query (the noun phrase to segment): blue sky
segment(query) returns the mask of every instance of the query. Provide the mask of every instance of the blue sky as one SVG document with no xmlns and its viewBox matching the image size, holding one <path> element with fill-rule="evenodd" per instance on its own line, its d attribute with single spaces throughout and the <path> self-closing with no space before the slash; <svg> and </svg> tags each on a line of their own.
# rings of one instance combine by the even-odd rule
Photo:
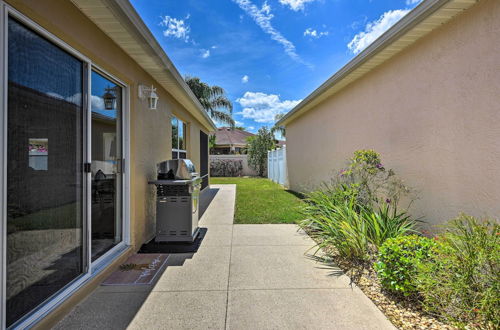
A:
<svg viewBox="0 0 500 330">
<path fill-rule="evenodd" d="M 131 0 L 133 5 L 151 30 L 182 75 L 192 75 L 200 77 L 203 81 L 223 87 L 234 104 L 234 117 L 238 124 L 253 132 L 262 126 L 273 126 L 275 114 L 287 112 L 386 30 L 418 4 L 420 0 L 205 0 Z"/>
</svg>

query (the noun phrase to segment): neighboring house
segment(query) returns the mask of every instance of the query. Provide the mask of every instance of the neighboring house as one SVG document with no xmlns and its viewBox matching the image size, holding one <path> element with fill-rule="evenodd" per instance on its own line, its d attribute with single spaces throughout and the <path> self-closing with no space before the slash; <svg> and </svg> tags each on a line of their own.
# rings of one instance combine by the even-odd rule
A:
<svg viewBox="0 0 500 330">
<path fill-rule="evenodd" d="M 156 163 L 171 158 L 191 158 L 200 174 L 208 174 L 208 134 L 216 128 L 178 72 L 130 3 L 124 0 L 84 0 L 58 1 L 0 0 L 0 78 L 2 82 L 0 97 L 0 205 L 1 211 L 0 252 L 0 327 L 30 327 L 49 328 L 103 280 L 106 276 L 154 235 L 155 221 L 155 187 L 147 184 L 148 180 L 156 178 Z M 146 88 L 152 86 L 157 89 L 154 93 Z"/>
<path fill-rule="evenodd" d="M 246 153 L 247 141 L 248 138 L 255 135 L 255 134 L 243 130 L 237 129 L 233 129 L 229 127 L 219 127 L 213 134 L 216 138 L 215 143 L 215 147 L 212 148 L 211 153 L 217 155 L 238 154 L 242 154 Z"/>
<path fill-rule="evenodd" d="M 312 189 L 336 174 L 335 170 L 341 169 L 355 150 L 369 148 L 380 152 L 386 167 L 393 168 L 408 185 L 415 188 L 419 197 L 412 206 L 411 213 L 432 224 L 441 223 L 463 211 L 478 216 L 488 215 L 497 217 L 500 213 L 500 17 L 500 1 L 496 0 L 425 0 L 335 74 L 277 123 L 286 126 L 288 175 L 291 189 L 303 191 Z"/>
<path fill-rule="evenodd" d="M 211 135 L 215 135 L 215 147 L 212 148 L 210 152 L 214 155 L 242 154 L 246 154 L 247 142 L 249 137 L 255 136 L 255 134 L 243 130 L 237 129 L 232 129 L 229 127 L 220 127 Z M 275 140 L 276 148 L 282 148 L 286 143 L 286 141 L 280 140 Z"/>
</svg>

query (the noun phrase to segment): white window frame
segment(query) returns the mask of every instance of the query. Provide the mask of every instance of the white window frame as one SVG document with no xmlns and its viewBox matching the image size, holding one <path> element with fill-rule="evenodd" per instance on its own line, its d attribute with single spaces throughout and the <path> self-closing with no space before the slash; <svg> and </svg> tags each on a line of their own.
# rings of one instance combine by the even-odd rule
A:
<svg viewBox="0 0 500 330">
<path fill-rule="evenodd" d="M 174 148 L 172 147 L 172 153 L 176 152 L 177 154 L 177 158 L 175 159 L 180 159 L 179 154 L 182 153 L 186 153 L 186 159 L 188 154 L 187 149 L 187 145 L 188 136 L 187 132 L 188 128 L 188 123 L 182 120 L 177 116 L 176 115 L 171 115 L 170 126 L 173 118 L 177 119 L 177 125 L 179 128 L 179 122 L 180 122 L 184 125 L 183 129 L 184 137 L 184 146 L 186 149 L 180 149 Z M 178 138 L 178 143 L 179 141 L 179 136 Z M 173 146 L 173 140 L 172 142 L 172 146 Z M 179 143 L 176 144 L 179 145 Z"/>
<path fill-rule="evenodd" d="M 86 64 L 88 77 L 87 95 L 87 117 L 85 143 L 85 154 L 87 163 L 91 158 L 91 112 L 90 108 L 91 96 L 91 73 L 93 69 L 119 83 L 123 88 L 122 102 L 123 106 L 122 113 L 122 123 L 123 157 L 126 163 L 122 165 L 123 176 L 123 199 L 122 203 L 123 227 L 122 241 L 105 254 L 92 263 L 91 258 L 91 222 L 90 216 L 91 178 L 90 172 L 86 174 L 86 189 L 84 193 L 87 197 L 82 216 L 87 220 L 84 226 L 87 237 L 87 270 L 62 289 L 54 296 L 43 303 L 10 327 L 13 328 L 30 328 L 36 324 L 92 279 L 127 250 L 130 245 L 130 108 L 130 87 L 119 80 L 93 64 L 90 59 L 12 7 L 0 0 L 0 52 L 3 56 L 3 60 L 0 64 L 0 78 L 3 88 L 0 87 L 0 135 L 2 143 L 0 143 L 0 205 L 6 205 L 7 199 L 7 121 L 7 97 L 8 79 L 7 74 L 8 66 L 8 18 L 13 17 L 54 44 L 77 58 Z M 6 241 L 7 207 L 0 207 L 0 329 L 6 329 Z"/>
</svg>

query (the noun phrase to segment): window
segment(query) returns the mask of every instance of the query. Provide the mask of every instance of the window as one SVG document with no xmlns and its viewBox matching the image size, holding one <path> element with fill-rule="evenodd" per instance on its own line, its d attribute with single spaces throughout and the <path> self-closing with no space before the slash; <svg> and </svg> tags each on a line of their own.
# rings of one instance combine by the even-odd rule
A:
<svg viewBox="0 0 500 330">
<path fill-rule="evenodd" d="M 171 121 L 172 133 L 172 159 L 183 159 L 187 158 L 186 143 L 186 139 L 187 125 L 183 122 L 175 117 L 172 117 Z"/>
</svg>

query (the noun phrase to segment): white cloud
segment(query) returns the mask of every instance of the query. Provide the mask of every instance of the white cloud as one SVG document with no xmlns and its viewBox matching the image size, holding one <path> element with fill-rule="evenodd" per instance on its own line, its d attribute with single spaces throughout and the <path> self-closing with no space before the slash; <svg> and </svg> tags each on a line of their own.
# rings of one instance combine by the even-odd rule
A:
<svg viewBox="0 0 500 330">
<path fill-rule="evenodd" d="M 250 126 L 246 129 L 249 131 L 255 131 L 255 127 L 254 126 Z"/>
<path fill-rule="evenodd" d="M 243 96 L 236 101 L 242 106 L 243 110 L 237 113 L 245 118 L 252 119 L 256 122 L 263 123 L 274 123 L 276 114 L 286 113 L 302 101 L 300 100 L 285 100 L 281 101 L 278 95 L 272 94 L 267 94 L 259 92 L 245 92 Z"/>
<path fill-rule="evenodd" d="M 243 126 L 244 124 L 245 123 L 235 120 L 235 126 Z"/>
<path fill-rule="evenodd" d="M 241 79 L 242 84 L 243 83 L 247 83 L 249 81 L 249 77 L 248 75 L 244 75 Z"/>
<path fill-rule="evenodd" d="M 312 38 L 316 38 L 317 39 L 323 36 L 328 36 L 329 34 L 329 32 L 328 31 L 318 32 L 316 29 L 308 28 L 303 32 L 304 36 L 308 36 Z"/>
<path fill-rule="evenodd" d="M 380 18 L 367 24 L 364 31 L 357 33 L 347 46 L 355 54 L 360 52 L 368 46 L 392 26 L 408 13 L 411 9 L 400 9 L 398 10 L 393 10 L 385 12 Z"/>
<path fill-rule="evenodd" d="M 208 58 L 210 55 L 210 50 L 208 50 L 202 49 L 201 52 L 201 57 L 204 58 Z"/>
<path fill-rule="evenodd" d="M 316 0 L 279 0 L 280 3 L 284 5 L 288 6 L 294 11 L 304 10 L 306 2 L 307 3 L 309 3 L 314 1 Z"/>
<path fill-rule="evenodd" d="M 190 31 L 190 27 L 184 21 L 190 18 L 189 13 L 184 20 L 182 19 L 178 19 L 168 16 L 164 16 L 161 21 L 160 25 L 167 28 L 163 31 L 163 35 L 167 37 L 172 37 L 183 40 L 188 43 L 190 37 L 189 35 Z"/>
<path fill-rule="evenodd" d="M 271 8 L 267 1 L 262 5 L 261 10 L 254 4 L 249 0 L 231 0 L 239 5 L 241 9 L 247 13 L 265 33 L 269 34 L 271 38 L 283 46 L 285 53 L 297 62 L 305 64 L 311 66 L 304 62 L 296 52 L 295 45 L 287 39 L 277 30 L 272 26 L 271 21 L 274 16 L 271 13 Z"/>
<path fill-rule="evenodd" d="M 423 0 L 406 0 L 406 4 L 409 5 L 417 4 L 421 2 Z"/>
</svg>

